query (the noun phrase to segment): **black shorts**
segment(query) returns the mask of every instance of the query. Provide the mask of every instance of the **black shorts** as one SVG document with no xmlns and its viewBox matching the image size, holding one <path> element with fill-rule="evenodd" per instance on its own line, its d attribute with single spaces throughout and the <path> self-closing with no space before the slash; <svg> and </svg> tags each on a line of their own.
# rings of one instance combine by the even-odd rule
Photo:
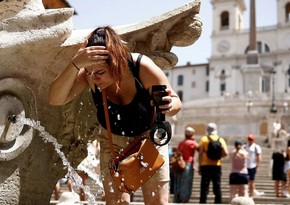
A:
<svg viewBox="0 0 290 205">
<path fill-rule="evenodd" d="M 256 168 L 248 168 L 248 172 L 249 178 L 252 182 L 253 181 L 255 180 L 256 172 Z"/>
<path fill-rule="evenodd" d="M 249 178 L 248 174 L 238 173 L 231 173 L 229 179 L 230 185 L 235 185 L 248 184 L 249 180 Z"/>
</svg>

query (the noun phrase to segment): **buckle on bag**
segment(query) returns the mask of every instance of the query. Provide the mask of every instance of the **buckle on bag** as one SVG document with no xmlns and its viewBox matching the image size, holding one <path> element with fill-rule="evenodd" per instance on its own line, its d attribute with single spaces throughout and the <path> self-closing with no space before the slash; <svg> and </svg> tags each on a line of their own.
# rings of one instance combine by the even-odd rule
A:
<svg viewBox="0 0 290 205">
<path fill-rule="evenodd" d="M 148 167 L 148 163 L 143 161 L 144 157 L 143 153 L 141 153 L 137 156 L 136 160 L 137 158 L 140 162 L 141 167 L 140 165 L 141 172 L 142 171 L 143 171 Z"/>
<path fill-rule="evenodd" d="M 109 169 L 113 169 L 114 171 L 118 171 L 119 170 L 118 167 L 119 169 L 118 163 L 115 163 L 114 159 L 110 159 L 109 164 Z"/>
</svg>

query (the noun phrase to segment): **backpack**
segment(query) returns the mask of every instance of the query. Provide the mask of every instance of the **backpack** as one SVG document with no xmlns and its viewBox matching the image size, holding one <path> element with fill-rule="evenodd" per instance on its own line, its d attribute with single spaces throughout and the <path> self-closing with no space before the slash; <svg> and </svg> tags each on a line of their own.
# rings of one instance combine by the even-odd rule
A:
<svg viewBox="0 0 290 205">
<path fill-rule="evenodd" d="M 209 136 L 208 137 L 209 140 L 207 152 L 207 157 L 212 160 L 218 160 L 222 158 L 222 145 L 220 141 L 220 137 L 218 137 L 218 139 L 216 141 L 214 140 Z"/>
</svg>

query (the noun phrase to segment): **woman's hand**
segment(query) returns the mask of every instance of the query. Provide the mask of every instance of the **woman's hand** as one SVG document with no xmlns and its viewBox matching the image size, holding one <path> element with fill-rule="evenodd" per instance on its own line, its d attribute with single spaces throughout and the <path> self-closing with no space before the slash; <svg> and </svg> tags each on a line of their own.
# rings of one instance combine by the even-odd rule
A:
<svg viewBox="0 0 290 205">
<path fill-rule="evenodd" d="M 164 90 L 167 92 L 167 96 L 162 97 L 162 102 L 163 100 L 165 104 L 166 101 L 166 104 L 162 105 L 159 106 L 159 107 L 162 111 L 163 114 L 167 114 L 165 113 L 170 112 L 173 106 L 172 103 L 173 99 L 172 101 L 171 90 L 169 89 Z"/>
<path fill-rule="evenodd" d="M 70 60 L 79 68 L 88 67 L 92 67 L 92 65 L 100 65 L 106 62 L 106 61 L 109 57 L 108 58 L 109 51 L 103 46 L 94 46 L 86 47 L 86 46 L 88 42 L 87 39 L 84 43 L 73 58 Z M 90 71 L 93 69 L 91 68 L 89 71 Z"/>
</svg>

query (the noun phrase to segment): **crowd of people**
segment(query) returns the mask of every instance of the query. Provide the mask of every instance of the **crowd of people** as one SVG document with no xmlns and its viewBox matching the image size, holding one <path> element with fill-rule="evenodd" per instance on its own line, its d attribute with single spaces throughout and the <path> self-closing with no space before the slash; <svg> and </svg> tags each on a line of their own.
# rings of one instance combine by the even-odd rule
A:
<svg viewBox="0 0 290 205">
<path fill-rule="evenodd" d="M 179 143 L 178 147 L 174 148 L 174 152 L 171 154 L 171 158 L 174 158 L 174 153 L 181 153 L 181 157 L 183 157 L 187 164 L 186 168 L 183 170 L 175 171 L 171 166 L 171 187 L 170 188 L 174 203 L 188 203 L 191 195 L 194 172 L 195 171 L 201 175 L 199 203 L 206 203 L 209 191 L 209 186 L 212 181 L 213 187 L 214 203 L 222 203 L 221 181 L 223 157 L 229 156 L 231 164 L 231 170 L 229 176 L 229 185 L 230 189 L 229 204 L 236 196 L 247 197 L 252 197 L 264 195 L 264 192 L 258 191 L 255 186 L 256 175 L 262 159 L 262 150 L 260 145 L 255 143 L 256 137 L 252 134 L 247 135 L 247 142 L 243 142 L 243 140 L 238 139 L 234 142 L 232 151 L 228 151 L 227 145 L 224 139 L 217 134 L 217 126 L 214 122 L 207 125 L 207 135 L 202 136 L 198 143 L 195 140 L 195 132 L 193 128 L 189 127 L 185 128 L 185 139 Z M 274 186 L 276 197 L 285 197 L 290 198 L 290 140 L 288 140 L 287 148 L 273 152 L 271 168 L 272 168 L 272 178 L 274 181 Z M 208 152 L 209 152 L 209 144 L 211 140 L 216 141 L 220 141 L 221 150 L 222 152 L 220 158 L 214 159 L 210 159 Z M 195 158 L 199 159 L 194 167 Z M 188 190 L 184 190 L 186 186 Z M 189 136 L 189 130 L 191 131 Z M 189 157 L 187 156 L 191 153 Z"/>
</svg>

